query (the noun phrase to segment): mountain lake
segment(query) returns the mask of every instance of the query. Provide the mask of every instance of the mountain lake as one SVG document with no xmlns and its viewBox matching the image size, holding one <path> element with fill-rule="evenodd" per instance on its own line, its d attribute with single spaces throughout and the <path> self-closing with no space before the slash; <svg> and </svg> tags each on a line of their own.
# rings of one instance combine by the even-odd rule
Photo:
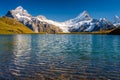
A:
<svg viewBox="0 0 120 80">
<path fill-rule="evenodd" d="M 23 34 L 17 35 L 0 35 L 0 80 L 120 80 L 120 36 L 118 35 L 104 35 L 78 34 L 40 34 L 31 34 L 33 35 L 28 34 L 24 35 Z"/>
</svg>

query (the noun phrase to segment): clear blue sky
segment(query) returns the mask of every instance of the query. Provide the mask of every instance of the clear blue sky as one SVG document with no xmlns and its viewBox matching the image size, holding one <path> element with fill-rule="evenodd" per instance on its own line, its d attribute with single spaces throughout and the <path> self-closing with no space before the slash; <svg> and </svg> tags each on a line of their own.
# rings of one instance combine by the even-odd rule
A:
<svg viewBox="0 0 120 80">
<path fill-rule="evenodd" d="M 99 18 L 103 17 L 107 18 L 111 20 L 114 16 L 115 15 L 116 15 L 120 16 L 120 0 L 0 0 L 0 16 L 4 15 L 9 10 L 14 9 L 18 6 L 23 6 L 27 11 L 28 9 L 28 12 L 34 16 L 40 15 L 44 15 L 45 16 L 49 19 L 60 21 L 64 21 L 69 19 L 72 18 L 73 18 L 80 14 L 82 11 L 87 10 L 92 17 L 95 18 Z"/>
</svg>

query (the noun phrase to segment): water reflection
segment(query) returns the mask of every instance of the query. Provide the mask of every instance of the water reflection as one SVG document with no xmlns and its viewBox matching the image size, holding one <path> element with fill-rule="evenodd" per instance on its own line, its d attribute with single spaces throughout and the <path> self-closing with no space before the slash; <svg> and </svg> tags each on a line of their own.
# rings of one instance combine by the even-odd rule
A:
<svg viewBox="0 0 120 80">
<path fill-rule="evenodd" d="M 18 58 L 23 55 L 26 54 L 30 53 L 31 47 L 31 36 L 29 35 L 23 35 L 25 36 L 21 35 L 15 35 L 13 38 L 14 43 L 13 41 L 14 44 L 13 53 L 16 57 L 17 58 Z"/>
<path fill-rule="evenodd" d="M 31 47 L 31 35 L 23 35 L 25 36 L 21 35 L 14 35 L 13 40 L 14 45 L 13 46 L 13 53 L 14 57 L 12 61 L 13 61 L 12 67 L 11 65 L 10 68 L 11 66 L 10 70 L 12 74 L 13 75 L 17 76 L 21 76 L 21 73 L 25 70 L 26 66 L 28 66 L 29 63 L 28 62 L 30 61 Z"/>
<path fill-rule="evenodd" d="M 119 52 L 120 44 L 119 40 L 120 38 L 119 36 L 99 35 L 14 35 L 8 36 L 0 36 L 0 79 L 24 79 L 33 80 L 37 79 L 44 80 L 51 80 L 49 79 L 57 80 L 55 79 L 64 80 L 83 80 L 100 79 L 104 80 L 111 79 L 119 80 L 120 76 L 119 77 L 120 71 L 120 67 L 119 69 L 120 63 L 120 56 Z"/>
</svg>

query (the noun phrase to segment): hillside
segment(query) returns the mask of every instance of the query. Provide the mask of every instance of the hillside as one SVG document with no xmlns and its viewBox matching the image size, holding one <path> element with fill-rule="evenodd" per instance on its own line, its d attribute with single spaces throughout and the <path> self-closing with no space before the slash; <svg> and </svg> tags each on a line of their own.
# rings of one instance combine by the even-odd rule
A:
<svg viewBox="0 0 120 80">
<path fill-rule="evenodd" d="M 120 25 L 119 27 L 112 30 L 109 34 L 118 35 L 120 35 Z"/>
<path fill-rule="evenodd" d="M 34 33 L 34 32 L 22 24 L 16 20 L 11 18 L 4 17 L 0 17 L 0 34 L 21 34 Z"/>
<path fill-rule="evenodd" d="M 116 35 L 120 35 L 120 27 L 117 27 L 119 28 L 115 28 L 110 30 L 104 30 L 91 32 L 77 32 L 65 33 L 56 33 L 59 34 L 109 34 Z"/>
</svg>

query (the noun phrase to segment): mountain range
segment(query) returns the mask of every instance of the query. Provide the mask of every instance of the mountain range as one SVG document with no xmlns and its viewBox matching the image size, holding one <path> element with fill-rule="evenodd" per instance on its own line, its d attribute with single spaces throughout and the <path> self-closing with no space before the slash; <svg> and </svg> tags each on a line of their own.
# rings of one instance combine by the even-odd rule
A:
<svg viewBox="0 0 120 80">
<path fill-rule="evenodd" d="M 93 32 L 105 30 L 110 30 L 118 27 L 119 25 L 120 27 L 120 17 L 116 16 L 115 17 L 115 21 L 113 22 L 111 22 L 105 18 L 95 19 L 92 18 L 87 11 L 84 11 L 75 18 L 68 20 L 64 22 L 59 22 L 47 19 L 45 16 L 41 15 L 39 15 L 35 17 L 28 13 L 29 12 L 22 7 L 20 6 L 18 7 L 14 10 L 12 10 L 8 11 L 6 15 L 4 16 L 12 18 L 17 20 L 32 30 L 37 33 L 39 32 L 54 33 L 63 33 L 78 32 Z"/>
</svg>

